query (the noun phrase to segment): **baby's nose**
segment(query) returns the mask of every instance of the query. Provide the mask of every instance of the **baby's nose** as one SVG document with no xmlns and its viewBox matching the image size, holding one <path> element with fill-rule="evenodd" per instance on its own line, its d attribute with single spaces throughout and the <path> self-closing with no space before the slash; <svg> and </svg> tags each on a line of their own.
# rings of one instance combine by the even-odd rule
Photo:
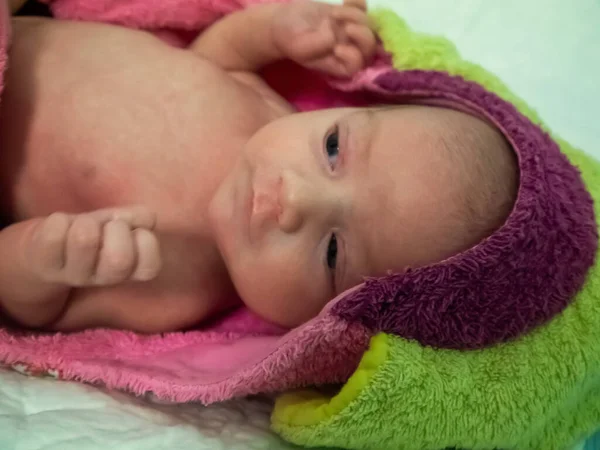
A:
<svg viewBox="0 0 600 450">
<path fill-rule="evenodd" d="M 276 223 L 280 230 L 286 233 L 293 233 L 299 230 L 308 217 L 315 219 L 319 210 L 323 208 L 319 207 L 325 200 L 316 194 L 315 189 L 301 176 L 293 171 L 283 170 L 276 175 L 257 169 L 254 187 L 254 195 L 252 209 L 252 215 L 263 225 L 268 222 Z"/>
<path fill-rule="evenodd" d="M 252 208 L 252 216 L 262 218 L 262 220 L 273 220 L 278 221 L 282 210 L 280 198 L 282 179 L 280 176 L 272 176 L 269 174 L 258 174 L 257 179 L 253 186 L 254 194 Z"/>
<path fill-rule="evenodd" d="M 312 179 L 308 179 L 302 175 L 293 171 L 283 171 L 280 193 L 280 204 L 281 206 L 278 221 L 281 230 L 287 233 L 292 233 L 298 231 L 305 223 L 319 221 L 323 218 L 324 212 L 328 201 L 326 195 L 320 195 L 319 183 L 315 184 L 316 180 Z"/>
</svg>

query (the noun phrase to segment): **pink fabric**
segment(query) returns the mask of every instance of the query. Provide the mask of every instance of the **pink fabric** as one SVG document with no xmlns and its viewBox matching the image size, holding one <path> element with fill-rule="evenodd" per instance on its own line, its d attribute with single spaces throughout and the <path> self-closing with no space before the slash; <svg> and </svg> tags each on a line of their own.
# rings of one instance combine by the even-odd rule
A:
<svg viewBox="0 0 600 450">
<path fill-rule="evenodd" d="M 1 96 L 4 87 L 3 76 L 7 61 L 7 50 L 9 42 L 10 32 L 10 26 L 8 6 L 6 1 L 1 1 L 0 4 L 0 94 Z"/>
<path fill-rule="evenodd" d="M 62 379 L 104 384 L 110 388 L 123 389 L 140 395 L 151 392 L 158 399 L 178 402 L 197 401 L 208 403 L 263 392 L 274 392 L 307 385 L 344 382 L 356 367 L 368 344 L 370 332 L 361 324 L 350 324 L 331 315 L 327 307 L 321 315 L 298 329 L 289 332 L 266 323 L 243 308 L 199 330 L 150 336 L 115 330 L 93 330 L 69 334 L 33 334 L 0 327 L 0 363 L 37 373 L 51 373 Z M 202 0 L 135 0 L 125 1 L 103 0 L 57 0 L 51 5 L 55 15 L 65 19 L 80 19 L 101 21 L 148 29 L 175 46 L 184 46 L 195 34 L 188 31 L 201 29 L 222 15 L 252 2 L 259 3 L 263 0 L 218 1 Z M 308 75 L 296 67 L 282 65 L 268 69 L 266 74 L 302 110 L 365 103 L 359 95 L 345 94 L 314 75 Z M 0 69 L 4 69 L 9 31 L 5 2 L 0 0 L 2 10 L 0 34 Z M 351 81 L 344 86 L 347 90 L 353 85 Z M 369 73 L 356 80 L 376 75 Z M 289 83 L 287 87 L 281 84 L 281 79 Z"/>
<path fill-rule="evenodd" d="M 249 329 L 237 330 L 246 321 L 254 322 L 245 311 L 212 330 L 145 336 L 123 331 L 89 330 L 81 333 L 36 335 L 12 333 L 7 330 L 0 330 L 0 360 L 8 365 L 28 367 L 34 373 L 53 372 L 60 379 L 100 383 L 110 388 L 123 389 L 139 395 L 151 392 L 159 399 L 177 402 L 197 401 L 209 403 L 257 393 L 274 392 L 307 385 L 343 382 L 352 373 L 368 343 L 369 334 L 363 326 L 346 323 L 326 314 L 283 336 L 270 333 L 249 333 Z"/>
<path fill-rule="evenodd" d="M 102 22 L 116 24 L 134 28 L 140 28 L 150 30 L 167 29 L 179 31 L 192 31 L 196 32 L 227 14 L 252 4 L 263 3 L 273 3 L 273 0 L 41 0 L 50 4 L 55 17 L 67 19 Z"/>
</svg>

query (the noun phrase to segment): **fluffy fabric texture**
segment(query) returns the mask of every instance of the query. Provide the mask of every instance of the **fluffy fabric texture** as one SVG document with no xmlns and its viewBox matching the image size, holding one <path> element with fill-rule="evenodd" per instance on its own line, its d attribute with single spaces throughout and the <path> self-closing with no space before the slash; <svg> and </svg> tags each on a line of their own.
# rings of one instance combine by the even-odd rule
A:
<svg viewBox="0 0 600 450">
<path fill-rule="evenodd" d="M 461 352 L 450 350 L 436 350 L 386 334 L 374 338 L 372 348 L 355 374 L 337 397 L 331 399 L 312 393 L 303 392 L 284 396 L 279 399 L 273 417 L 273 428 L 287 440 L 303 446 L 332 446 L 352 449 L 405 450 L 441 449 L 449 447 L 476 449 L 567 449 L 592 433 L 600 424 L 600 368 L 597 355 L 600 348 L 598 295 L 593 295 L 567 310 L 560 319 L 520 340 L 481 351 Z M 598 289 L 598 279 L 595 275 L 595 282 L 589 287 Z M 581 314 L 586 314 L 586 320 L 581 320 Z"/>
<path fill-rule="evenodd" d="M 177 401 L 199 400 L 206 403 L 251 393 L 276 391 L 307 385 L 346 381 L 356 367 L 374 330 L 390 331 L 434 345 L 461 348 L 478 347 L 520 335 L 564 309 L 581 286 L 595 254 L 596 230 L 591 201 L 576 172 L 559 153 L 552 140 L 505 102 L 473 83 L 445 74 L 439 46 L 423 45 L 405 30 L 387 28 L 388 15 L 379 16 L 382 36 L 404 33 L 406 40 L 394 56 L 408 54 L 416 65 L 405 64 L 401 69 L 419 69 L 419 60 L 441 72 L 408 71 L 393 74 L 381 66 L 372 68 L 348 83 L 336 86 L 353 94 L 336 95 L 326 87 L 322 88 L 337 101 L 324 101 L 320 90 L 317 97 L 302 96 L 310 107 L 378 101 L 442 104 L 480 115 L 497 124 L 519 153 L 522 176 L 517 207 L 504 228 L 479 246 L 439 265 L 371 281 L 334 299 L 316 319 L 285 335 L 242 312 L 203 330 L 159 336 L 141 336 L 125 332 L 96 330 L 66 335 L 28 335 L 5 329 L 0 332 L 0 360 L 9 364 L 22 364 L 57 372 L 60 378 L 102 383 L 141 394 L 151 390 L 158 398 Z M 319 439 L 353 448 L 377 447 L 392 438 L 375 439 L 379 429 L 384 437 L 406 425 L 398 415 L 388 421 L 377 414 L 379 397 L 363 395 L 371 386 L 383 397 L 393 398 L 400 412 L 405 389 L 402 368 L 411 367 L 406 373 L 423 374 L 418 367 L 422 364 L 428 377 L 409 384 L 421 397 L 428 386 L 438 406 L 460 404 L 461 398 L 442 388 L 445 381 L 460 380 L 440 356 L 430 358 L 441 366 L 434 368 L 425 355 L 456 355 L 454 364 L 468 366 L 469 358 L 489 350 L 461 353 L 424 348 L 419 342 L 385 336 L 387 351 L 365 356 L 376 361 L 367 372 L 356 373 L 361 381 L 347 384 L 349 394 L 333 405 L 326 404 L 332 422 L 314 424 L 306 407 L 310 427 L 280 420 L 282 433 L 300 443 L 316 445 Z M 161 28 L 189 30 L 189 8 L 210 5 L 204 0 L 167 3 L 163 2 L 64 1 L 53 3 L 54 11 L 65 18 L 82 18 L 81 11 L 103 20 L 156 30 Z M 473 397 L 477 412 L 488 418 L 485 424 L 495 437 L 521 433 L 523 422 L 491 424 L 499 405 L 509 410 L 516 395 L 508 386 L 532 387 L 518 364 L 526 353 L 515 354 L 517 363 L 509 363 L 513 353 L 503 353 L 495 366 L 506 371 L 488 373 L 485 364 L 469 366 L 474 376 L 464 381 L 474 391 L 490 390 L 494 402 L 481 403 L 486 397 Z M 334 427 L 345 410 L 365 421 L 361 429 L 365 440 L 343 427 Z M 454 421 L 465 418 L 465 410 L 444 408 L 443 418 L 419 416 L 422 421 L 445 418 L 443 429 L 455 428 Z M 598 327 L 590 327 L 585 316 L 565 313 L 532 334 L 542 332 L 566 317 L 574 317 L 592 335 Z M 565 399 L 580 379 L 571 382 L 565 365 L 561 365 L 563 389 L 553 393 Z M 572 366 L 583 370 L 582 380 L 594 380 L 596 358 L 588 364 Z M 550 423 L 556 409 L 541 409 L 538 424 Z M 581 355 L 587 347 L 595 344 L 589 333 L 580 337 Z M 459 295 L 483 314 L 483 319 L 461 304 Z M 134 6 L 147 8 L 136 25 Z M 423 306 L 411 300 L 410 294 L 422 296 Z M 429 376 L 443 381 L 438 385 L 425 383 Z M 475 435 L 482 447 L 488 443 L 480 433 Z M 575 363 L 561 353 L 561 363 Z M 388 381 L 375 384 L 377 373 Z M 197 17 L 197 30 L 207 24 Z M 410 398 L 419 409 L 419 396 Z M 528 340 L 510 342 L 507 348 Z M 517 300 L 500 295 L 520 295 Z M 464 446 L 458 439 L 449 445 Z M 448 437 L 439 433 L 439 443 Z M 511 290 L 516 283 L 522 291 Z M 594 289 L 590 281 L 584 289 Z M 507 383 L 491 383 L 497 378 Z M 173 8 L 166 13 L 163 4 Z M 423 411 L 430 406 L 423 400 Z"/>
<path fill-rule="evenodd" d="M 4 86 L 3 74 L 7 63 L 7 50 L 9 42 L 10 32 L 10 27 L 8 6 L 6 1 L 3 1 L 0 5 L 0 95 L 2 94 Z"/>
<path fill-rule="evenodd" d="M 600 426 L 600 263 L 596 262 L 589 272 L 583 288 L 564 312 L 546 324 L 513 341 L 477 351 L 461 351 L 436 349 L 383 333 L 374 338 L 358 369 L 338 394 L 330 398 L 315 392 L 299 392 L 279 397 L 273 417 L 273 428 L 293 442 L 307 446 L 333 446 L 354 449 L 416 449 L 467 448 L 481 449 L 502 448 L 550 450 L 567 449 L 589 436 Z M 459 59 L 446 41 L 415 36 L 403 41 L 386 41 L 394 55 L 410 54 L 410 59 L 396 58 L 395 65 L 400 69 L 431 65 L 477 81 L 520 107 L 522 113 L 537 121 L 535 114 L 507 90 L 497 79 L 480 68 Z M 581 171 L 595 204 L 596 218 L 600 211 L 600 164 L 557 137 L 561 149 Z M 386 25 L 383 30 L 396 36 L 409 33 L 404 23 L 395 16 L 380 14 L 378 22 Z M 440 58 L 439 48 L 452 50 L 447 58 Z M 579 448 L 595 448 L 594 439 Z"/>
<path fill-rule="evenodd" d="M 364 287 L 335 306 L 334 311 L 346 320 L 360 321 L 373 330 L 392 333 L 437 347 L 464 349 L 480 348 L 516 337 L 546 321 L 562 310 L 581 287 L 597 251 L 597 228 L 591 199 L 581 181 L 578 171 L 566 161 L 558 146 L 546 132 L 532 124 L 542 122 L 520 99 L 511 95 L 509 104 L 491 92 L 509 92 L 501 82 L 476 65 L 462 61 L 455 48 L 448 41 L 411 32 L 394 13 L 378 14 L 379 32 L 394 58 L 394 63 L 403 73 L 384 73 L 374 81 L 375 89 L 392 101 L 411 101 L 449 106 L 483 116 L 501 130 L 519 156 L 520 182 L 518 198 L 512 213 L 503 227 L 479 245 L 440 264 L 382 278 L 367 280 Z M 486 85 L 487 91 L 478 84 L 463 82 L 464 77 Z M 450 79 L 445 73 L 461 76 Z M 374 90 L 367 82 L 366 90 Z"/>
<path fill-rule="evenodd" d="M 56 17 L 74 20 L 92 21 L 116 24 L 134 28 L 139 28 L 149 30 L 173 30 L 178 32 L 185 31 L 197 32 L 225 15 L 253 4 L 264 3 L 272 3 L 273 0 L 131 0 L 124 1 L 103 0 L 42 0 L 46 3 L 51 4 L 53 13 Z"/>
<path fill-rule="evenodd" d="M 120 331 L 92 330 L 66 335 L 60 334 L 32 335 L 0 330 L 0 359 L 4 364 L 35 373 L 49 373 L 58 379 L 83 381 L 140 394 L 152 393 L 153 398 L 173 402 L 199 401 L 206 404 L 247 395 L 268 392 L 279 392 L 293 387 L 344 382 L 356 367 L 361 355 L 367 347 L 370 334 L 359 324 L 346 324 L 330 316 L 318 318 L 305 326 L 282 337 L 278 329 L 266 328 L 263 322 L 246 311 L 239 311 L 208 330 L 150 336 Z"/>
<path fill-rule="evenodd" d="M 570 165 L 554 141 L 506 102 L 475 84 L 437 72 L 407 71 L 386 73 L 376 79 L 375 84 L 392 101 L 405 101 L 410 97 L 425 97 L 425 103 L 460 104 L 459 109 L 468 109 L 494 123 L 506 136 L 519 156 L 520 180 L 519 194 L 513 211 L 503 227 L 477 246 L 442 263 L 381 278 L 368 280 L 363 288 L 337 304 L 333 311 L 348 321 L 360 321 L 370 328 L 417 340 L 423 344 L 449 348 L 477 348 L 514 338 L 544 322 L 563 310 L 583 284 L 587 271 L 594 261 L 597 243 L 597 231 L 591 198 L 583 185 L 577 169 Z"/>
</svg>

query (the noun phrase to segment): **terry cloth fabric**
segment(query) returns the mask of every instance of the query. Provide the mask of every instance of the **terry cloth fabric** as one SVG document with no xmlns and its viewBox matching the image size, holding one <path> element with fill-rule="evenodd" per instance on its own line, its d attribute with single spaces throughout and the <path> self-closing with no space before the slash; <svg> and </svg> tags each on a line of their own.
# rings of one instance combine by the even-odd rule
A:
<svg viewBox="0 0 600 450">
<path fill-rule="evenodd" d="M 9 43 L 10 31 L 10 27 L 9 14 L 7 2 L 3 2 L 0 5 L 0 97 L 4 87 L 3 78 L 2 74 L 4 73 L 6 67 L 7 61 L 7 50 Z"/>
<path fill-rule="evenodd" d="M 326 396 L 314 391 L 301 391 L 280 397 L 273 415 L 273 428 L 293 442 L 308 446 L 332 446 L 355 449 L 424 449 L 459 448 L 482 449 L 568 449 L 592 434 L 600 425 L 600 268 L 596 262 L 589 272 L 583 288 L 564 312 L 546 324 L 510 342 L 475 351 L 437 349 L 384 333 L 374 337 L 357 370 L 336 396 Z M 424 69 L 453 74 L 476 82 L 516 105 L 530 120 L 540 123 L 535 113 L 516 97 L 496 78 L 479 67 L 462 60 L 448 42 L 412 33 L 400 19 L 388 13 L 379 13 L 377 20 L 387 49 L 395 56 L 393 65 L 400 70 Z M 598 211 L 600 206 L 600 164 L 556 136 L 561 149 L 580 170 Z M 387 74 L 374 81 L 391 94 L 407 83 L 406 76 Z M 433 77 L 428 84 L 435 86 L 437 81 Z"/>
<path fill-rule="evenodd" d="M 10 32 L 10 13 L 8 9 L 8 5 L 6 1 L 2 1 L 0 5 L 0 101 L 1 101 L 3 89 L 4 89 L 3 76 L 7 63 L 7 49 L 9 44 Z M 0 230 L 8 224 L 6 220 L 0 213 Z M 1 147 L 0 151 L 2 151 Z"/>
<path fill-rule="evenodd" d="M 34 335 L 4 328 L 0 332 L 0 362 L 29 366 L 36 372 L 51 370 L 62 378 L 93 382 L 142 394 L 149 392 L 164 400 L 214 402 L 241 395 L 285 390 L 310 385 L 348 382 L 335 397 L 283 396 L 274 415 L 274 427 L 289 439 L 303 445 L 330 445 L 349 448 L 439 448 L 450 446 L 478 448 L 507 447 L 546 449 L 573 442 L 591 432 L 598 423 L 597 397 L 598 363 L 598 302 L 595 296 L 597 231 L 592 199 L 599 181 L 595 163 L 559 139 L 543 132 L 538 118 L 497 80 L 480 69 L 461 61 L 449 43 L 413 34 L 389 12 L 375 15 L 384 41 L 395 57 L 396 72 L 383 64 L 370 68 L 346 84 L 321 85 L 314 91 L 299 82 L 297 95 L 313 107 L 366 102 L 423 103 L 461 109 L 489 120 L 502 131 L 519 156 L 520 188 L 514 211 L 501 229 L 478 246 L 439 264 L 369 281 L 333 299 L 317 318 L 290 332 L 267 325 L 243 310 L 194 332 L 149 336 L 111 330 L 93 330 L 72 334 Z M 95 19 L 162 32 L 199 30 L 224 13 L 223 6 L 243 7 L 237 2 L 199 0 L 164 2 L 95 0 L 60 0 L 51 4 L 55 14 L 63 18 Z M 584 170 L 585 186 L 578 172 L 565 156 Z M 214 15 L 197 15 L 208 9 Z"/>
</svg>

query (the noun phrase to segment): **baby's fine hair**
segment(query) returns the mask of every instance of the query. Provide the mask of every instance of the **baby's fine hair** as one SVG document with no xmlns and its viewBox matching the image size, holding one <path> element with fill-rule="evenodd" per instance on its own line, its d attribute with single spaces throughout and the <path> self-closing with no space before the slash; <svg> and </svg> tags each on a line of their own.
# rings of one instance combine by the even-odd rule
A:
<svg viewBox="0 0 600 450">
<path fill-rule="evenodd" d="M 519 178 L 517 157 L 510 145 L 498 130 L 479 119 L 475 119 L 472 126 L 457 127 L 444 137 L 444 143 L 453 164 L 456 164 L 459 170 L 455 171 L 456 182 L 461 187 L 462 197 L 458 199 L 457 217 L 455 217 L 458 227 L 455 231 L 461 235 L 460 240 L 464 240 L 462 250 L 474 245 L 492 234 L 505 223 L 513 208 L 518 192 Z"/>
</svg>

